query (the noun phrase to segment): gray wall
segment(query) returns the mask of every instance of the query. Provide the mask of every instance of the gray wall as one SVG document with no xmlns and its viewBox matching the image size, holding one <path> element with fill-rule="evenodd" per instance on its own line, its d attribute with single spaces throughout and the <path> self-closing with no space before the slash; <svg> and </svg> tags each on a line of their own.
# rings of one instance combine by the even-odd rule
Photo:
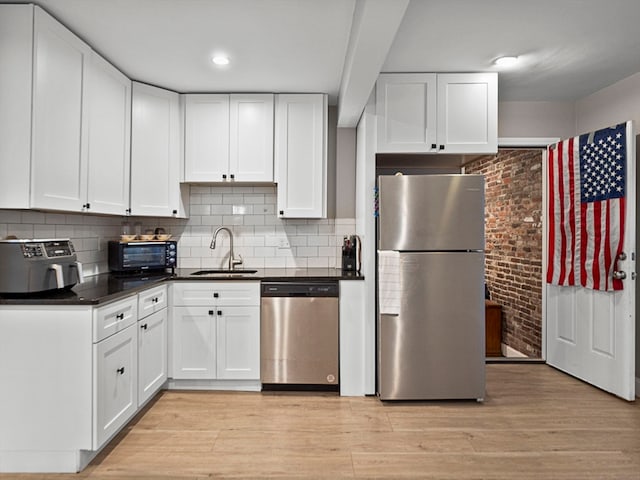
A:
<svg viewBox="0 0 640 480">
<path fill-rule="evenodd" d="M 575 128 L 575 102 L 500 102 L 498 108 L 498 136 L 516 138 L 530 137 L 557 138 L 568 138 L 576 135 Z"/>
<path fill-rule="evenodd" d="M 336 180 L 336 213 L 335 218 L 355 218 L 355 209 L 356 155 L 356 128 L 337 128 L 337 167 L 338 165 Z"/>
</svg>

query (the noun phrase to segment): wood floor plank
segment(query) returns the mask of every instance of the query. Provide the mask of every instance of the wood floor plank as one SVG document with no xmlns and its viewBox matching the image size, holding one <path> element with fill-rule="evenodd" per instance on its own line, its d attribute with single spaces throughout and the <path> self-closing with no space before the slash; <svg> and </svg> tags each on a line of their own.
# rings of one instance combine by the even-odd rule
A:
<svg viewBox="0 0 640 480">
<path fill-rule="evenodd" d="M 301 394 L 167 391 L 162 393 L 131 421 L 82 473 L 75 475 L 0 475 L 0 479 L 49 480 L 149 480 L 154 479 L 199 480 L 215 478 L 386 478 L 527 480 L 532 479 L 640 479 L 640 402 L 625 402 L 545 365 L 487 365 L 487 394 L 484 401 L 382 402 L 374 397 L 340 397 L 333 394 Z"/>
</svg>

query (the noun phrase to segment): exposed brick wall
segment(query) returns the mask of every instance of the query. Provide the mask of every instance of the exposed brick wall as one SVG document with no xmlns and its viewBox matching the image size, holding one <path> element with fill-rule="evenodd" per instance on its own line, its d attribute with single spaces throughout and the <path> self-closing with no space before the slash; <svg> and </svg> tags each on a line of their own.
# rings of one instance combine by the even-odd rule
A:
<svg viewBox="0 0 640 480">
<path fill-rule="evenodd" d="M 541 290 L 542 230 L 541 221 L 542 199 L 542 153 L 536 150 L 500 150 L 496 156 L 486 157 L 466 166 L 466 172 L 484 174 L 486 178 L 486 280 L 493 300 L 502 305 L 502 342 L 530 357 L 541 357 L 542 294 Z"/>
</svg>

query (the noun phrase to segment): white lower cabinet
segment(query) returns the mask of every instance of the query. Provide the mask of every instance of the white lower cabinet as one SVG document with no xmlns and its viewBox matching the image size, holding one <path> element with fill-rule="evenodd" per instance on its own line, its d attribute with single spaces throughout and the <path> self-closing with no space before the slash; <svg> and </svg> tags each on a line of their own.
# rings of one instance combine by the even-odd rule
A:
<svg viewBox="0 0 640 480">
<path fill-rule="evenodd" d="M 220 313 L 217 317 L 216 328 L 216 344 L 217 348 L 216 355 L 216 371 L 218 379 L 260 379 L 260 306 L 253 307 L 220 307 Z"/>
<path fill-rule="evenodd" d="M 260 283 L 240 281 L 216 282 L 200 282 L 176 282 L 172 284 L 171 335 L 172 379 L 177 380 L 245 380 L 260 381 Z"/>
<path fill-rule="evenodd" d="M 77 472 L 85 468 L 103 446 L 138 412 L 140 407 L 165 385 L 167 378 L 167 286 L 161 285 L 103 305 L 0 305 L 0 423 L 0 472 Z"/>
<path fill-rule="evenodd" d="M 216 356 L 215 352 L 216 342 L 216 324 L 215 311 L 208 307 L 174 307 L 172 313 L 172 355 L 173 363 L 172 370 L 174 379 L 216 379 Z"/>
<path fill-rule="evenodd" d="M 149 399 L 163 386 L 167 379 L 167 309 L 165 308 L 138 321 L 138 406 L 142 406 Z"/>
<path fill-rule="evenodd" d="M 95 367 L 94 382 L 94 449 L 98 449 L 130 419 L 136 411 L 138 406 L 137 397 L 137 386 L 138 382 L 137 367 L 137 329 L 133 324 L 124 330 L 109 337 L 94 345 L 94 363 Z"/>
</svg>

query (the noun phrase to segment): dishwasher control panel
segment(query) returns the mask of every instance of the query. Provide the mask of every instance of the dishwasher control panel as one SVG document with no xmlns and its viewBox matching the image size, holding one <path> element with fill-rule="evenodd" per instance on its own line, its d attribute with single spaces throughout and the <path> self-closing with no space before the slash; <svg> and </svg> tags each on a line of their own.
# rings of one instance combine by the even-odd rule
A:
<svg viewBox="0 0 640 480">
<path fill-rule="evenodd" d="M 261 297 L 339 297 L 339 289 L 338 282 L 263 282 L 261 288 Z"/>
</svg>

